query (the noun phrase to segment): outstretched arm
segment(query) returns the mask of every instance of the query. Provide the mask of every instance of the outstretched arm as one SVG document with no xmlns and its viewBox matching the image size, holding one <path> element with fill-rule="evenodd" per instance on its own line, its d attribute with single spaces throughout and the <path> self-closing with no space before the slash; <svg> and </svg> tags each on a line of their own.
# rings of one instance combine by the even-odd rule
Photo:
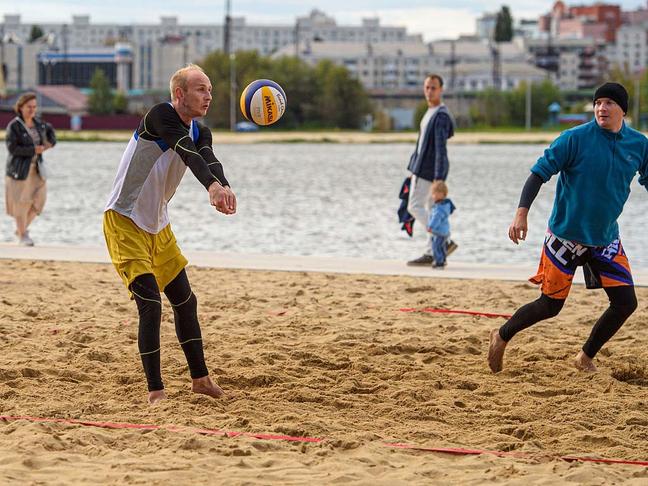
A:
<svg viewBox="0 0 648 486">
<path fill-rule="evenodd" d="M 211 130 L 207 127 L 199 123 L 199 137 L 196 143 L 198 153 L 200 154 L 207 164 L 211 173 L 221 182 L 223 186 L 231 186 L 225 177 L 222 164 L 216 157 L 212 148 L 212 137 Z"/>
<path fill-rule="evenodd" d="M 210 203 L 218 210 L 226 214 L 232 214 L 236 212 L 236 197 L 230 187 L 229 183 L 225 177 L 222 164 L 216 157 L 212 149 L 212 138 L 211 129 L 199 123 L 199 137 L 196 143 L 198 151 L 206 162 L 211 172 L 218 180 L 222 182 L 222 187 L 217 183 L 212 184 L 209 189 L 210 197 Z"/>
<path fill-rule="evenodd" d="M 176 152 L 198 180 L 208 191 L 211 205 L 224 214 L 233 214 L 236 210 L 235 197 L 229 188 L 223 187 L 227 180 L 221 180 L 213 174 L 204 158 L 200 154 L 189 134 L 189 127 L 184 124 L 173 107 L 168 104 L 159 104 L 145 115 L 143 122 L 143 129 L 140 134 L 141 137 L 150 137 L 154 140 L 159 136 L 170 148 Z"/>
<path fill-rule="evenodd" d="M 509 228 L 508 233 L 509 238 L 517 245 L 520 240 L 525 241 L 528 229 L 528 225 L 527 216 L 530 208 L 538 193 L 543 182 L 542 178 L 536 174 L 532 172 L 528 178 L 523 188 L 518 207 L 514 219 Z"/>
<path fill-rule="evenodd" d="M 519 206 L 517 210 L 513 221 L 509 228 L 508 233 L 509 238 L 516 244 L 526 239 L 528 227 L 527 220 L 527 216 L 531 205 L 537 195 L 542 184 L 548 181 L 551 177 L 569 166 L 574 158 L 576 151 L 575 146 L 569 131 L 562 133 L 546 150 L 531 169 L 531 173 L 524 186 L 520 200 Z"/>
</svg>

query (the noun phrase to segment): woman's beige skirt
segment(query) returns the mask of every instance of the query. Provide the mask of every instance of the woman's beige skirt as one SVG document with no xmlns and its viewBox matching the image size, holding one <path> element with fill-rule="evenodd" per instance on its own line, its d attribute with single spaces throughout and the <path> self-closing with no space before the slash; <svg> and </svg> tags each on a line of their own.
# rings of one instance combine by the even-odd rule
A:
<svg viewBox="0 0 648 486">
<path fill-rule="evenodd" d="M 6 176 L 5 195 L 6 210 L 7 214 L 15 218 L 26 217 L 32 207 L 36 213 L 40 214 L 44 207 L 46 199 L 46 181 L 41 178 L 37 170 L 36 163 L 32 161 L 29 171 L 27 179 L 23 180 L 16 180 L 10 177 Z"/>
</svg>

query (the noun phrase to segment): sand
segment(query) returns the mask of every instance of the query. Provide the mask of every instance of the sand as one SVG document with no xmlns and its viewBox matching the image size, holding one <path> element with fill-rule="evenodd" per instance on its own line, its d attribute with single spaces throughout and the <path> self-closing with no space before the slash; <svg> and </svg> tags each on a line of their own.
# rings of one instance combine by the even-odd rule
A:
<svg viewBox="0 0 648 486">
<path fill-rule="evenodd" d="M 509 484 L 608 483 L 647 484 L 647 467 L 564 462 L 559 456 L 574 455 L 648 461 L 648 288 L 638 288 L 639 309 L 595 360 L 600 372 L 590 375 L 575 370 L 570 362 L 589 333 L 592 321 L 606 306 L 605 293 L 576 286 L 560 316 L 518 335 L 509 346 L 501 374 L 491 374 L 485 362 L 488 331 L 504 320 L 470 316 L 399 312 L 399 308 L 427 306 L 507 313 L 537 296 L 537 288 L 525 283 L 426 278 L 187 268 L 198 300 L 208 366 L 228 397 L 219 401 L 191 393 L 187 367 L 175 337 L 170 306 L 164 305 L 162 332 L 162 368 L 169 400 L 153 407 L 146 405 L 146 388 L 137 351 L 137 312 L 110 265 L 2 260 L 0 272 L 0 414 L 220 429 L 324 438 L 321 443 L 296 443 L 240 437 L 203 436 L 187 430 L 112 430 L 65 424 L 0 421 L 0 484 L 290 484 L 473 484 L 503 482 Z M 464 447 L 516 452 L 526 457 L 460 456 L 389 448 L 384 442 L 401 442 L 424 447 Z"/>
</svg>

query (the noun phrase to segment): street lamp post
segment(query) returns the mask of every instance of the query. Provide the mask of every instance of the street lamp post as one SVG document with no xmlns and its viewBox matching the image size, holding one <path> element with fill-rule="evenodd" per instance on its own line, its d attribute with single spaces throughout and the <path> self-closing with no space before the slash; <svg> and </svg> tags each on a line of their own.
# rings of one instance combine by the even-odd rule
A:
<svg viewBox="0 0 648 486">
<path fill-rule="evenodd" d="M 232 52 L 229 57 L 230 63 L 230 130 L 233 131 L 235 130 L 236 122 L 236 77 L 235 63 L 236 61 L 234 52 Z"/>
<path fill-rule="evenodd" d="M 230 78 L 229 82 L 230 86 L 229 93 L 229 122 L 231 131 L 235 131 L 236 119 L 236 105 L 235 101 L 236 95 L 236 83 L 235 60 L 235 50 L 232 43 L 232 28 L 231 5 L 231 0 L 226 0 L 226 10 L 224 34 L 224 52 L 229 60 L 229 66 Z"/>
</svg>

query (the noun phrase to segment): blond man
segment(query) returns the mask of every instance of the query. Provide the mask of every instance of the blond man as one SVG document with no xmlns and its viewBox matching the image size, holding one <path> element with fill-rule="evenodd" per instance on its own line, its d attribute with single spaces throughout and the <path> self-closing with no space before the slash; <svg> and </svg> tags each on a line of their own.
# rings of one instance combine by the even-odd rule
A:
<svg viewBox="0 0 648 486">
<path fill-rule="evenodd" d="M 174 73 L 170 81 L 171 102 L 161 103 L 151 108 L 143 118 L 123 154 L 104 214 L 104 235 L 113 264 L 137 305 L 139 316 L 138 348 L 148 385 L 148 403 L 154 404 L 166 398 L 161 376 L 160 353 L 161 291 L 165 293 L 174 311 L 176 335 L 186 357 L 192 381 L 192 391 L 217 398 L 223 395 L 221 388 L 211 380 L 205 363 L 201 332 L 197 317 L 197 300 L 192 291 L 184 268 L 188 262 L 179 249 L 168 219 L 167 206 L 188 167 L 207 191 L 210 204 L 223 214 L 235 214 L 236 199 L 224 174 L 222 165 L 213 153 L 211 131 L 195 119 L 205 116 L 212 100 L 210 80 L 199 66 L 190 64 Z"/>
</svg>

